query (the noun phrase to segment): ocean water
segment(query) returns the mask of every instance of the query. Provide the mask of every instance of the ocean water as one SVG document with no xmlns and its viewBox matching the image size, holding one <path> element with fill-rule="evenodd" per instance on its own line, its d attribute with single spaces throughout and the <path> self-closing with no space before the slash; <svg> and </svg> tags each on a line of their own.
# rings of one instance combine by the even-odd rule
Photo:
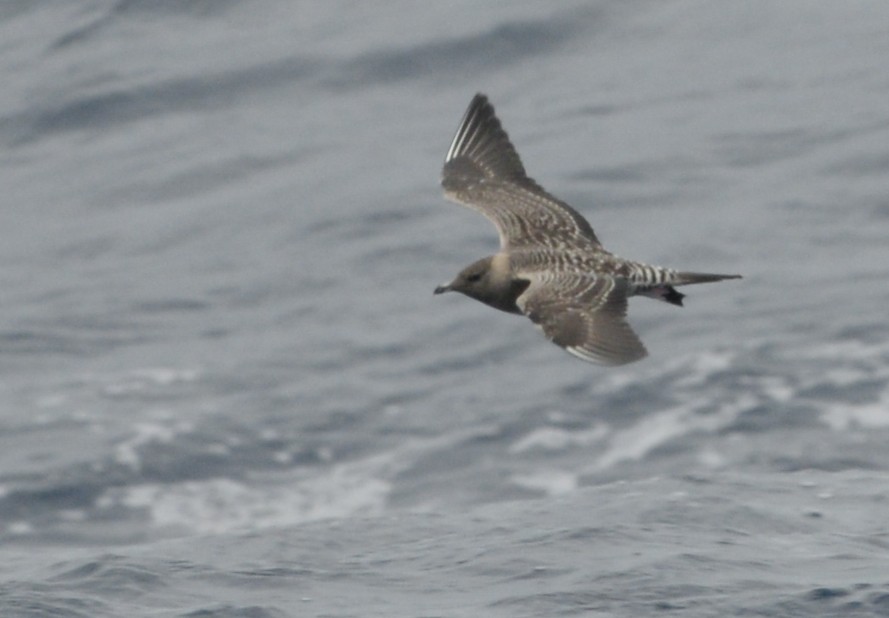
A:
<svg viewBox="0 0 889 618">
<path fill-rule="evenodd" d="M 0 299 L 0 617 L 217 617 L 886 616 L 889 610 L 889 7 L 881 2 L 662 1 L 478 4 L 474 3 L 106 0 L 0 3 Z M 586 215 L 607 247 L 622 256 L 684 269 L 742 273 L 744 280 L 688 288 L 685 309 L 633 298 L 629 318 L 651 353 L 645 361 L 613 370 L 582 363 L 550 344 L 523 318 L 502 314 L 457 295 L 433 297 L 432 288 L 497 247 L 495 229 L 482 217 L 442 199 L 438 178 L 445 150 L 473 93 L 488 93 L 532 177 Z"/>
</svg>

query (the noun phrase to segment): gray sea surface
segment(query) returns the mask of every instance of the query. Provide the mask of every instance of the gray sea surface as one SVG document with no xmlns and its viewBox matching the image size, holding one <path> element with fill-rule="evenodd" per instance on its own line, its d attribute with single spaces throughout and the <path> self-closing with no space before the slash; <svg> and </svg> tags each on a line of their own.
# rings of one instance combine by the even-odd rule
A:
<svg viewBox="0 0 889 618">
<path fill-rule="evenodd" d="M 888 616 L 889 595 L 889 2 L 661 0 L 481 3 L 245 0 L 3 0 L 0 14 L 0 617 L 216 617 Z M 645 361 L 612 370 L 580 362 L 546 341 L 527 319 L 502 314 L 457 295 L 433 297 L 432 288 L 497 247 L 496 230 L 478 214 L 443 200 L 438 182 L 444 154 L 467 103 L 477 91 L 488 93 L 533 178 L 586 215 L 607 248 L 622 256 L 683 269 L 744 274 L 744 280 L 689 288 L 684 309 L 638 297 L 630 302 L 630 319 L 651 353 Z"/>
</svg>

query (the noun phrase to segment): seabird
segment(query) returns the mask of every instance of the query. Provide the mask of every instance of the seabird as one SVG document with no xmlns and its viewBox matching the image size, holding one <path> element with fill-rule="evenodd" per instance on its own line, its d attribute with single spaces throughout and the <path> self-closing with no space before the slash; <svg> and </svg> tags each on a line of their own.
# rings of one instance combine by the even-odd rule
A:
<svg viewBox="0 0 889 618">
<path fill-rule="evenodd" d="M 447 198 L 479 212 L 495 224 L 500 236 L 500 252 L 468 265 L 451 281 L 434 289 L 436 294 L 454 290 L 502 311 L 528 316 L 552 342 L 585 361 L 616 366 L 640 360 L 648 354 L 644 346 L 625 319 L 629 296 L 642 295 L 682 307 L 683 296 L 674 286 L 741 278 L 737 275 L 684 272 L 620 258 L 603 248 L 590 224 L 569 205 L 551 195 L 527 175 L 521 161 L 486 96 L 478 93 L 471 101 L 446 154 L 441 181 Z"/>
</svg>

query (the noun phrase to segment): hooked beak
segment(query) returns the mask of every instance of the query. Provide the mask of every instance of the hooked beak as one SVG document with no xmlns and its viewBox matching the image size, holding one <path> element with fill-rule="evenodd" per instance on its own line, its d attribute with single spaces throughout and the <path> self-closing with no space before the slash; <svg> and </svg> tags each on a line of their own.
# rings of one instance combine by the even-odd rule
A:
<svg viewBox="0 0 889 618">
<path fill-rule="evenodd" d="M 445 284 L 439 286 L 435 288 L 434 293 L 436 295 L 444 293 L 452 290 L 450 284 Z"/>
</svg>

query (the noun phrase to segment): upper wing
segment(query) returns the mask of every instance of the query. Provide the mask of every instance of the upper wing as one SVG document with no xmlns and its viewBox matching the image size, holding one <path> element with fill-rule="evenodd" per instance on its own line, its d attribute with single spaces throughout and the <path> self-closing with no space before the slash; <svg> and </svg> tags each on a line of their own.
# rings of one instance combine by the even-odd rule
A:
<svg viewBox="0 0 889 618">
<path fill-rule="evenodd" d="M 498 230 L 502 249 L 541 245 L 556 249 L 570 247 L 591 248 L 601 246 L 590 224 L 571 207 L 547 193 L 526 174 L 518 154 L 496 116 L 493 107 L 484 95 L 478 93 L 473 99 L 462 120 L 446 156 L 442 174 L 442 183 L 447 197 L 480 212 L 494 223 Z"/>
<path fill-rule="evenodd" d="M 627 280 L 621 277 L 602 276 L 598 277 L 574 273 L 543 272 L 532 275 L 529 287 L 517 300 L 517 305 L 535 324 L 539 325 L 550 340 L 583 360 L 609 365 L 621 365 L 636 361 L 648 355 L 646 349 L 625 319 L 627 307 Z"/>
</svg>

